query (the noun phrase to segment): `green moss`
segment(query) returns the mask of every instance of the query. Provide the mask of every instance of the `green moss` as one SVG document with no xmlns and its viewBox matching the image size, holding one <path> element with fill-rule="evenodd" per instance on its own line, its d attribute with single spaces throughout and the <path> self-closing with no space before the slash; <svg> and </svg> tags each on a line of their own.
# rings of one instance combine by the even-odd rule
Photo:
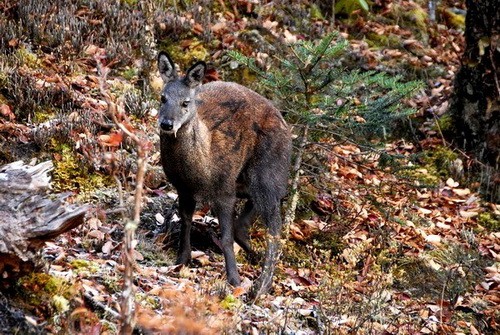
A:
<svg viewBox="0 0 500 335">
<path fill-rule="evenodd" d="M 70 262 L 71 267 L 72 267 L 75 272 L 84 272 L 97 273 L 99 269 L 99 265 L 97 263 L 86 260 L 80 259 L 75 259 Z"/>
<path fill-rule="evenodd" d="M 423 167 L 428 169 L 430 171 L 435 171 L 436 175 L 441 177 L 446 178 L 450 177 L 450 168 L 453 162 L 458 158 L 458 154 L 457 154 L 450 149 L 443 146 L 439 146 L 431 150 L 425 151 L 422 161 L 423 161 L 424 165 Z"/>
<path fill-rule="evenodd" d="M 34 120 L 33 118 L 34 123 L 41 123 L 46 122 L 52 119 L 53 119 L 56 114 L 56 112 L 50 108 L 44 109 L 43 109 L 40 107 L 39 109 L 38 107 L 34 114 Z"/>
<path fill-rule="evenodd" d="M 446 114 L 441 117 L 437 120 L 440 130 L 443 132 L 447 132 L 453 129 L 453 120 L 450 114 Z"/>
<path fill-rule="evenodd" d="M 240 300 L 235 297 L 231 294 L 229 294 L 220 302 L 220 306 L 225 309 L 228 310 L 234 309 L 239 307 L 242 304 Z"/>
<path fill-rule="evenodd" d="M 391 273 L 394 279 L 394 285 L 396 289 L 405 290 L 418 297 L 423 297 L 436 298 L 440 295 L 443 284 L 438 272 L 429 266 L 423 259 L 411 258 L 400 259 L 399 264 L 391 269 Z"/>
<path fill-rule="evenodd" d="M 397 263 L 398 259 L 401 255 L 394 251 L 395 247 L 393 248 L 387 248 L 381 249 L 376 258 L 375 262 L 375 266 L 377 266 L 380 270 L 381 271 L 386 273 L 392 271 L 393 267 Z"/>
<path fill-rule="evenodd" d="M 428 39 L 428 25 L 427 23 L 428 15 L 425 9 L 421 6 L 412 2 L 412 5 L 404 5 L 396 4 L 392 7 L 392 11 L 390 16 L 397 21 L 400 26 L 411 30 L 419 39 L 424 41 L 424 44 Z"/>
<path fill-rule="evenodd" d="M 122 289 L 121 283 L 120 281 L 120 277 L 117 277 L 115 273 L 114 277 L 113 275 L 102 275 L 100 283 L 103 284 L 110 293 L 116 293 L 121 291 Z"/>
<path fill-rule="evenodd" d="M 456 29 L 466 30 L 465 29 L 465 16 L 461 14 L 454 13 L 452 9 L 448 8 L 444 11 L 443 15 L 445 18 L 448 25 Z"/>
<path fill-rule="evenodd" d="M 64 279 L 43 273 L 33 273 L 18 280 L 17 287 L 20 293 L 25 299 L 27 303 L 35 306 L 49 302 L 54 306 L 56 310 L 60 311 L 60 307 L 64 309 L 64 300 L 68 301 L 68 300 L 75 296 L 75 288 L 71 283 Z M 52 299 L 57 296 L 55 301 Z"/>
<path fill-rule="evenodd" d="M 324 17 L 321 11 L 321 10 L 317 4 L 313 3 L 310 7 L 310 18 L 313 20 L 324 20 Z"/>
<path fill-rule="evenodd" d="M 415 167 L 404 169 L 397 172 L 399 176 L 413 180 L 418 181 L 419 185 L 422 186 L 435 187 L 439 184 L 440 180 L 437 170 L 432 166 L 428 168 Z"/>
<path fill-rule="evenodd" d="M 454 162 L 458 159 L 458 155 L 455 152 L 448 148 L 443 146 L 438 146 L 420 153 L 416 161 L 416 165 L 410 166 L 397 171 L 397 174 L 410 179 L 419 181 L 421 186 L 428 186 L 433 187 L 438 185 L 440 181 L 445 180 L 451 177 L 457 178 L 452 173 L 452 169 Z"/>
<path fill-rule="evenodd" d="M 402 44 L 399 36 L 391 33 L 387 34 L 379 34 L 371 32 L 366 34 L 366 40 L 369 46 L 380 48 L 394 48 L 392 49 L 400 48 Z"/>
<path fill-rule="evenodd" d="M 407 12 L 406 17 L 410 20 L 415 23 L 416 27 L 425 31 L 427 30 L 427 20 L 428 14 L 422 7 L 418 6 L 413 9 Z"/>
<path fill-rule="evenodd" d="M 299 219 L 310 219 L 314 214 L 311 208 L 311 203 L 317 199 L 319 191 L 313 184 L 308 183 L 308 184 L 301 185 L 299 201 L 298 200 L 296 218 Z"/>
<path fill-rule="evenodd" d="M 183 48 L 179 44 L 168 39 L 160 42 L 160 49 L 166 51 L 171 57 L 182 69 L 186 69 L 190 66 L 196 61 L 201 60 L 205 60 L 209 57 L 209 53 L 205 48 L 202 41 L 196 40 L 198 39 L 193 39 L 188 46 Z"/>
<path fill-rule="evenodd" d="M 130 6 L 134 6 L 138 4 L 139 0 L 122 0 L 122 4 L 123 3 Z"/>
<path fill-rule="evenodd" d="M 313 239 L 312 245 L 316 248 L 320 250 L 328 251 L 330 254 L 328 257 L 339 255 L 345 247 L 345 242 L 340 234 L 336 234 L 335 232 L 329 232 L 319 231 L 313 235 L 312 239 Z"/>
<path fill-rule="evenodd" d="M 286 263 L 291 264 L 295 267 L 311 268 L 313 265 L 313 261 L 311 257 L 310 252 L 305 244 L 298 243 L 294 243 L 290 241 L 284 245 L 284 249 L 283 256 L 283 262 Z"/>
<path fill-rule="evenodd" d="M 496 231 L 500 231 L 500 220 L 499 216 L 494 214 L 490 212 L 484 212 L 479 214 L 478 219 L 478 223 L 489 231 L 495 232 Z"/>
<path fill-rule="evenodd" d="M 343 14 L 350 15 L 355 11 L 359 9 L 360 9 L 366 12 L 369 10 L 369 1 L 363 0 L 339 0 L 335 2 L 335 13 L 338 14 Z"/>
<path fill-rule="evenodd" d="M 69 305 L 69 300 L 64 297 L 60 295 L 54 295 L 52 298 L 52 304 L 58 313 L 63 313 L 69 310 L 70 306 Z"/>
<path fill-rule="evenodd" d="M 23 47 L 16 50 L 16 56 L 22 64 L 24 64 L 31 68 L 38 68 L 40 65 L 40 61 L 37 55 Z"/>
<path fill-rule="evenodd" d="M 57 158 L 54 161 L 53 182 L 53 186 L 56 191 L 72 191 L 78 194 L 80 200 L 87 200 L 95 190 L 104 188 L 114 184 L 110 175 L 103 175 L 91 170 L 89 167 L 83 164 L 81 158 L 76 154 L 68 143 L 62 143 L 53 138 L 51 141 L 51 148 Z"/>
<path fill-rule="evenodd" d="M 142 234 L 138 234 L 138 238 L 139 242 L 137 246 L 137 249 L 141 254 L 144 258 L 144 261 L 153 266 L 159 267 L 160 266 L 170 266 L 174 264 L 175 256 L 174 252 L 170 250 L 167 252 L 163 250 L 161 246 L 154 243 L 149 239 L 143 237 Z"/>
<path fill-rule="evenodd" d="M 9 79 L 9 75 L 6 73 L 8 72 L 0 71 L 0 87 L 7 87 Z M 0 103 L 3 103 L 1 102 L 6 101 L 6 98 L 2 95 L 0 93 Z"/>
<path fill-rule="evenodd" d="M 147 295 L 144 293 L 137 293 L 135 296 L 136 301 L 138 301 L 142 307 L 143 307 L 155 310 L 156 309 L 160 309 L 162 306 L 161 301 L 158 297 L 154 296 Z"/>
<path fill-rule="evenodd" d="M 120 75 L 125 79 L 129 81 L 131 81 L 137 78 L 138 74 L 138 70 L 137 68 L 129 67 L 127 66 L 124 70 L 120 72 Z"/>
</svg>

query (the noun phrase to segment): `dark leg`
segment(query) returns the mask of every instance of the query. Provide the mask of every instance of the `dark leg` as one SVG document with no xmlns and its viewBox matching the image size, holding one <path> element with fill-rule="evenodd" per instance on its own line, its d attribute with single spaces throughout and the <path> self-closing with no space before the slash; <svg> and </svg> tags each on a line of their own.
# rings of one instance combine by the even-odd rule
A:
<svg viewBox="0 0 500 335">
<path fill-rule="evenodd" d="M 179 212 L 181 220 L 181 226 L 179 242 L 179 247 L 178 251 L 176 264 L 189 264 L 191 260 L 191 253 L 190 234 L 192 221 L 192 217 L 195 209 L 196 203 L 191 197 L 187 196 L 179 196 Z"/>
<path fill-rule="evenodd" d="M 254 221 L 256 216 L 256 212 L 252 200 L 247 200 L 243 209 L 237 220 L 234 221 L 234 236 L 235 240 L 243 249 L 246 253 L 247 258 L 250 263 L 254 265 L 257 264 L 260 258 L 258 254 L 252 248 L 250 242 L 249 235 L 249 231 L 250 227 Z"/>
<path fill-rule="evenodd" d="M 262 294 L 268 292 L 271 287 L 276 264 L 281 252 L 280 237 L 282 223 L 281 220 L 279 205 L 279 201 L 275 200 L 274 203 L 264 204 L 262 216 L 264 221 L 268 228 L 267 246 L 261 275 L 254 284 L 250 293 L 250 298 L 256 298 Z"/>
<path fill-rule="evenodd" d="M 217 214 L 221 231 L 221 241 L 226 267 L 227 279 L 230 284 L 234 286 L 240 286 L 240 279 L 237 268 L 233 246 L 234 240 L 234 231 L 233 227 L 234 215 L 234 207 L 236 199 L 235 196 L 226 196 L 216 200 L 214 207 Z"/>
</svg>

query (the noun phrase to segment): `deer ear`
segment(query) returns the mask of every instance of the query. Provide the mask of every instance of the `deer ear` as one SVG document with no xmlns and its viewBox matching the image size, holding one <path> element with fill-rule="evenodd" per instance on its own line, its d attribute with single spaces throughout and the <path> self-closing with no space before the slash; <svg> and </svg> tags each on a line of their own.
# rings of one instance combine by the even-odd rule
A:
<svg viewBox="0 0 500 335">
<path fill-rule="evenodd" d="M 177 72 L 175 68 L 175 65 L 171 59 L 168 54 L 163 51 L 159 53 L 158 58 L 158 69 L 161 77 L 165 84 L 176 79 L 177 79 Z"/>
<path fill-rule="evenodd" d="M 206 70 L 206 63 L 202 61 L 199 61 L 189 68 L 184 79 L 186 85 L 192 88 L 201 84 L 204 78 Z"/>
</svg>

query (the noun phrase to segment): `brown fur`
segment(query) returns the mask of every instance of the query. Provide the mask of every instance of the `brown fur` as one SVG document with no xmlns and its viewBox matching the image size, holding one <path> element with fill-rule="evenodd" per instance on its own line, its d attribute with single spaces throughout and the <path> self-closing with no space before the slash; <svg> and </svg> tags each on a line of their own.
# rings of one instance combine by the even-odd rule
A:
<svg viewBox="0 0 500 335">
<path fill-rule="evenodd" d="M 256 215 L 260 215 L 269 229 L 270 238 L 268 242 L 263 271 L 254 291 L 255 295 L 265 292 L 270 287 L 278 252 L 278 241 L 281 228 L 280 201 L 286 192 L 291 146 L 291 139 L 289 129 L 278 110 L 264 97 L 238 84 L 225 82 L 215 82 L 198 86 L 204 74 L 205 63 L 197 63 L 187 71 L 186 77 L 178 79 L 173 64 L 168 56 L 160 54 L 159 59 L 160 72 L 166 83 L 162 97 L 163 103 L 160 110 L 161 146 L 162 163 L 167 176 L 179 193 L 179 210 L 182 222 L 181 237 L 177 262 L 185 264 L 190 261 L 190 241 L 189 234 L 194 208 L 197 202 L 209 203 L 218 216 L 221 229 L 223 250 L 226 261 L 226 270 L 229 283 L 239 285 L 240 281 L 237 271 L 232 245 L 235 239 L 249 255 L 250 260 L 256 260 L 256 255 L 249 244 L 248 229 Z M 236 220 L 234 207 L 237 197 L 248 199 L 244 209 Z"/>
</svg>

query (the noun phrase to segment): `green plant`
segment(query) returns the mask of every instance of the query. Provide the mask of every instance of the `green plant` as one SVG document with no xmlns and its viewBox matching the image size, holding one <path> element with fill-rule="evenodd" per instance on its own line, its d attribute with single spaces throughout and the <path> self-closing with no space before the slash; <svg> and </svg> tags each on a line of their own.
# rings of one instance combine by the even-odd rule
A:
<svg viewBox="0 0 500 335">
<path fill-rule="evenodd" d="M 260 68 L 254 59 L 235 51 L 230 51 L 229 55 L 238 62 L 245 65 L 260 76 L 259 84 L 266 90 L 267 95 L 278 101 L 289 122 L 295 124 L 301 131 L 297 138 L 298 148 L 294 165 L 294 179 L 292 185 L 292 194 L 285 219 L 286 225 L 290 224 L 298 202 L 298 185 L 300 171 L 308 170 L 313 176 L 325 170 L 322 166 L 327 159 L 326 148 L 337 140 L 353 142 L 371 148 L 368 140 L 387 137 L 393 127 L 398 125 L 395 121 L 413 114 L 414 110 L 401 102 L 422 86 L 420 82 L 401 82 L 402 77 L 380 72 L 346 68 L 342 63 L 342 56 L 348 51 L 349 43 L 334 31 L 318 41 L 301 41 L 288 45 L 277 57 L 279 62 L 265 69 Z M 308 168 L 303 166 L 302 161 L 305 156 L 308 160 Z M 321 139 L 329 139 L 319 143 Z M 316 178 L 324 180 L 328 178 Z"/>
<path fill-rule="evenodd" d="M 369 2 L 365 0 L 339 0 L 335 2 L 335 13 L 340 14 L 345 14 L 350 15 L 356 10 L 361 9 L 366 12 L 369 10 Z"/>
<path fill-rule="evenodd" d="M 284 54 L 279 56 L 279 62 L 276 67 L 264 70 L 258 67 L 254 59 L 230 50 L 229 55 L 239 62 L 247 66 L 263 79 L 258 83 L 278 99 L 290 122 L 309 125 L 334 135 L 347 136 L 351 139 L 364 137 L 368 134 L 387 134 L 390 130 L 391 122 L 414 113 L 413 109 L 405 107 L 402 103 L 403 98 L 407 97 L 421 87 L 421 82 L 401 82 L 402 77 L 374 71 L 349 70 L 343 66 L 339 60 L 348 51 L 349 43 L 334 32 L 319 41 L 303 41 L 290 45 Z"/>
</svg>

